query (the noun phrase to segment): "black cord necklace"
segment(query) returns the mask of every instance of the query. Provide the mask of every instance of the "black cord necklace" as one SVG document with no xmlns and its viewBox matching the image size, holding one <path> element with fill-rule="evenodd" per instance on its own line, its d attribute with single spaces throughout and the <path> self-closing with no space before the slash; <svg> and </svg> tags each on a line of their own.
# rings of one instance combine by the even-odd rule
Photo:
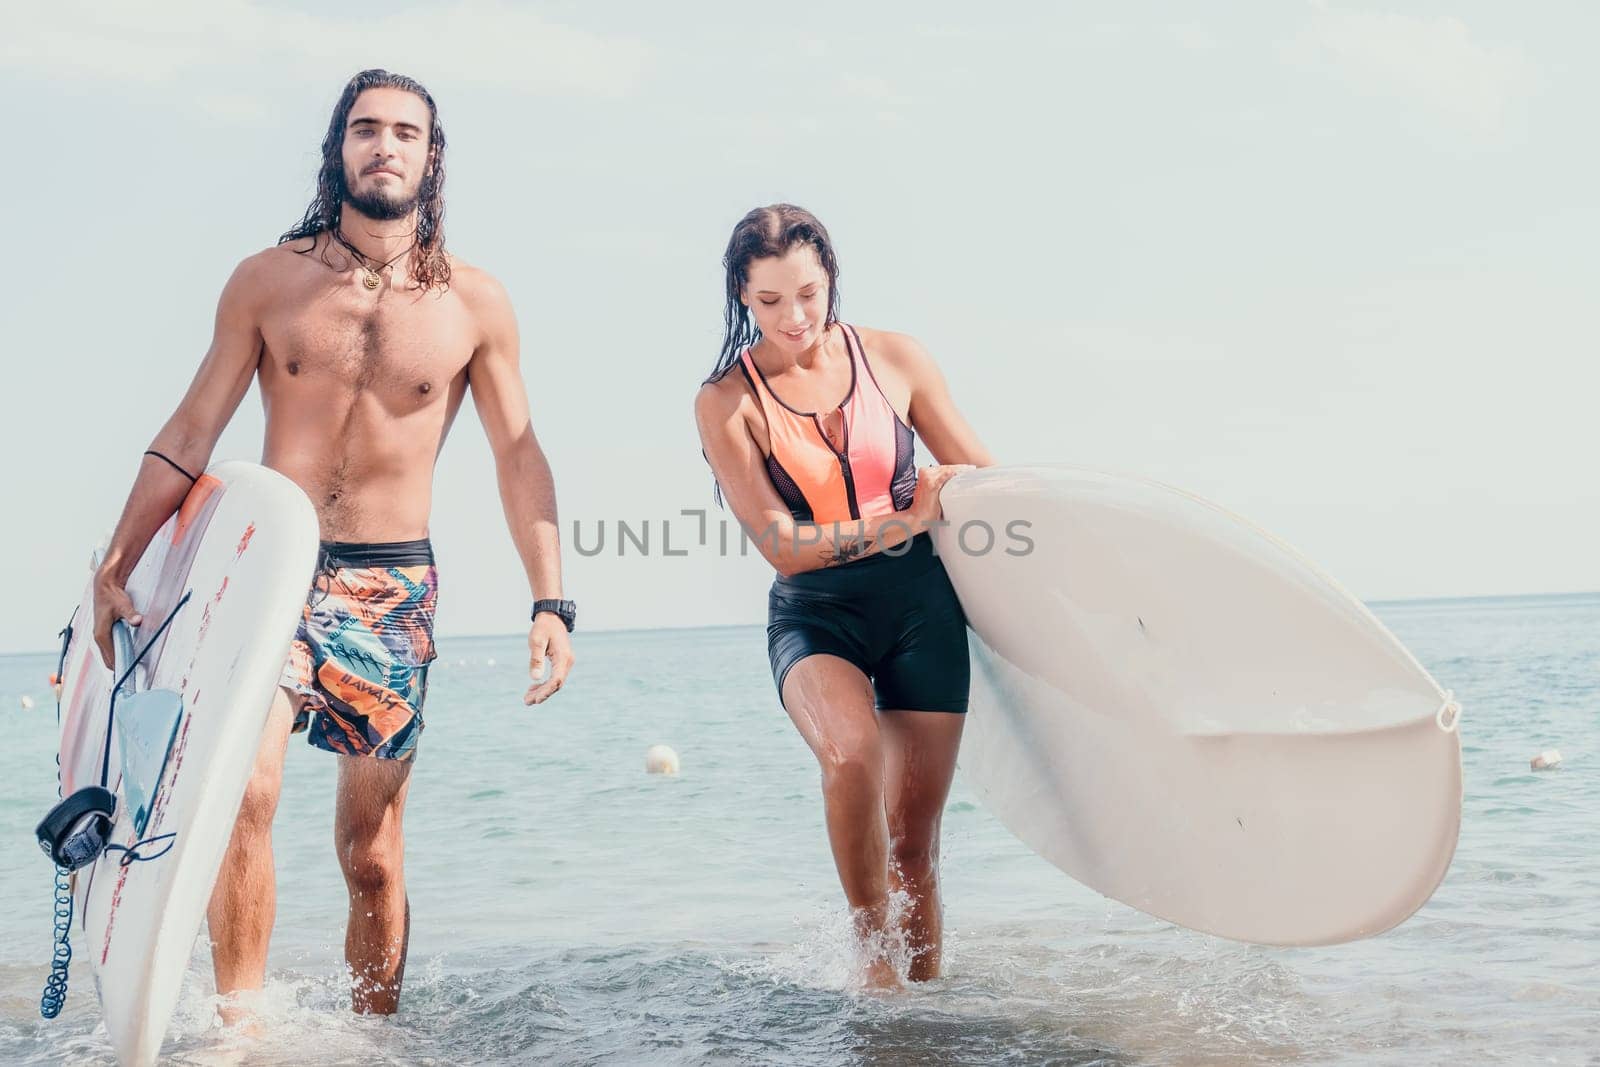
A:
<svg viewBox="0 0 1600 1067">
<path fill-rule="evenodd" d="M 334 239 L 346 250 L 355 257 L 363 275 L 362 282 L 367 290 L 377 290 L 381 284 L 381 273 L 387 270 L 416 247 L 414 242 L 388 261 L 375 268 L 371 265 L 373 261 L 347 240 L 336 226 L 332 232 Z"/>
</svg>

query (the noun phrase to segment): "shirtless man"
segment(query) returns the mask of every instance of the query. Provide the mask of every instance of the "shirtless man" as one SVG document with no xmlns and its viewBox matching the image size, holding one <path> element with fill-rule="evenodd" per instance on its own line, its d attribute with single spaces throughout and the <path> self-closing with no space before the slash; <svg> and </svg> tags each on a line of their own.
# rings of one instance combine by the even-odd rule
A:
<svg viewBox="0 0 1600 1067">
<path fill-rule="evenodd" d="M 176 510 L 256 376 L 267 416 L 262 462 L 300 484 L 315 505 L 324 542 L 322 557 L 209 908 L 217 989 L 223 995 L 262 988 L 276 904 L 271 834 L 288 734 L 304 729 L 313 745 L 340 754 L 335 839 L 350 897 L 346 948 L 356 1012 L 393 1014 L 399 1001 L 409 929 L 401 822 L 422 716 L 437 582 L 427 535 L 435 459 L 469 386 L 495 457 L 501 501 L 534 598 L 526 704 L 538 704 L 560 689 L 574 661 L 568 637 L 575 608 L 562 597 L 553 477 L 531 427 L 512 306 L 496 280 L 445 253 L 441 224 L 445 141 L 432 97 L 414 80 L 375 69 L 354 76 L 336 105 L 325 140 L 317 194 L 303 221 L 276 245 L 241 262 L 220 296 L 213 342 L 182 402 L 151 444 L 95 581 L 95 637 L 109 666 L 113 621 L 140 619 L 123 586 L 158 527 Z M 381 619 L 385 643 L 366 624 Z M 225 1019 L 247 1015 L 231 1002 Z"/>
</svg>

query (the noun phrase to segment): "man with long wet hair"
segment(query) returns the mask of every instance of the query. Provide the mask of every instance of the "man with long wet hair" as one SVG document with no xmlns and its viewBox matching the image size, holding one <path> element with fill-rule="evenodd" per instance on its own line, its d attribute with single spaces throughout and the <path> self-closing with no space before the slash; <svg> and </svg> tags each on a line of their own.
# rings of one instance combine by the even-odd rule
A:
<svg viewBox="0 0 1600 1067">
<path fill-rule="evenodd" d="M 243 260 L 220 295 L 213 341 L 185 397 L 148 451 L 96 580 L 96 637 L 109 666 L 111 626 L 116 619 L 140 620 L 124 589 L 128 574 L 161 524 L 177 509 L 254 378 L 259 381 L 266 417 L 263 463 L 299 483 L 317 508 L 323 553 L 208 913 L 218 991 L 226 996 L 261 989 L 276 910 L 271 833 L 288 735 L 303 729 L 310 743 L 340 756 L 334 838 L 350 895 L 346 947 L 356 1012 L 393 1013 L 398 1005 L 409 929 L 401 825 L 411 768 L 422 727 L 437 578 L 427 534 L 435 459 L 469 388 L 492 447 L 504 509 L 533 594 L 528 704 L 538 704 L 560 689 L 574 661 L 568 637 L 576 608 L 562 597 L 553 479 L 532 429 L 519 360 L 517 325 L 506 293 L 493 278 L 446 253 L 443 228 L 444 136 L 431 95 L 414 79 L 370 69 L 349 80 L 334 110 L 325 140 L 316 196 L 300 223 L 275 246 Z M 229 997 L 224 1019 L 247 1018 L 247 1005 Z"/>
</svg>

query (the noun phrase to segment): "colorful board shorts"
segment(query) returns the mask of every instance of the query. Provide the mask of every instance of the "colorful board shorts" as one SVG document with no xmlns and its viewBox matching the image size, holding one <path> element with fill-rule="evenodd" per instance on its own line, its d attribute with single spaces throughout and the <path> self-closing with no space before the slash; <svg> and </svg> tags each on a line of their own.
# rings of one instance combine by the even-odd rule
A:
<svg viewBox="0 0 1600 1067">
<path fill-rule="evenodd" d="M 429 664 L 437 657 L 432 637 L 438 581 L 430 542 L 426 540 L 376 544 L 323 542 L 319 566 L 279 685 L 300 697 L 293 731 L 308 731 L 308 743 L 338 754 L 400 760 L 413 760 L 423 723 L 422 714 Z"/>
</svg>

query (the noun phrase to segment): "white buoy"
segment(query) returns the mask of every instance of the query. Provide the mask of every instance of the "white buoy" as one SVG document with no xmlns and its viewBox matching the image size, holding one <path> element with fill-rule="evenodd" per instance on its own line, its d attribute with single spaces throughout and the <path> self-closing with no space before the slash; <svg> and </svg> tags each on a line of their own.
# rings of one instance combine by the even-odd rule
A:
<svg viewBox="0 0 1600 1067">
<path fill-rule="evenodd" d="M 645 757 L 645 768 L 647 773 L 674 776 L 679 773 L 679 758 L 676 752 L 669 746 L 658 744 L 650 747 L 647 751 Z"/>
<path fill-rule="evenodd" d="M 22 695 L 19 702 L 20 706 L 23 710 L 29 710 L 35 707 L 35 701 L 30 695 Z"/>
<path fill-rule="evenodd" d="M 1563 760 L 1559 750 L 1545 750 L 1531 759 L 1530 764 L 1531 770 L 1536 771 L 1553 769 L 1559 766 Z"/>
<path fill-rule="evenodd" d="M 486 659 L 485 664 L 488 667 L 494 667 L 496 664 L 496 660 L 492 657 Z"/>
</svg>

